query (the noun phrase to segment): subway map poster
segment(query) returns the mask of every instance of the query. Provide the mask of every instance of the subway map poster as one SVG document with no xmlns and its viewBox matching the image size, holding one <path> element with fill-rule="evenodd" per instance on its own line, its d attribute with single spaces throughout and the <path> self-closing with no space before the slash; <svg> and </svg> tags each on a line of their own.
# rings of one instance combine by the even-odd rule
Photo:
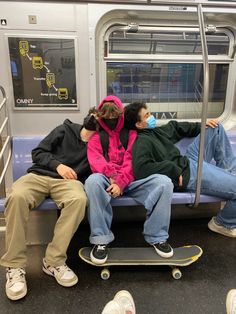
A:
<svg viewBox="0 0 236 314">
<path fill-rule="evenodd" d="M 74 39 L 39 38 L 30 38 L 8 37 L 9 46 L 11 69 L 13 84 L 15 104 L 15 108 L 56 108 L 60 107 L 65 108 L 77 108 L 76 82 L 75 67 L 75 46 Z"/>
</svg>

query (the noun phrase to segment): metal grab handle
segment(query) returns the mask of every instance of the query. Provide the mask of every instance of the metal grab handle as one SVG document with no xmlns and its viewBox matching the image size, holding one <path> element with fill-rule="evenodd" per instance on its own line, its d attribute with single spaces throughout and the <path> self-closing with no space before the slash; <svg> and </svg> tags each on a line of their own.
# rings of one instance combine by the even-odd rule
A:
<svg viewBox="0 0 236 314">
<path fill-rule="evenodd" d="M 198 164 L 197 175 L 197 182 L 196 186 L 195 199 L 193 205 L 190 206 L 196 208 L 197 207 L 199 203 L 201 189 L 202 169 L 203 160 L 204 154 L 204 149 L 205 137 L 206 125 L 208 105 L 209 89 L 209 71 L 208 56 L 208 52 L 206 38 L 204 23 L 204 21 L 201 4 L 199 4 L 198 7 L 198 17 L 200 29 L 200 33 L 202 50 L 203 64 L 204 74 L 203 93 L 202 115 L 201 122 L 201 128 L 199 148 Z"/>
<path fill-rule="evenodd" d="M 7 99 L 6 97 L 6 93 L 4 88 L 0 85 L 0 89 L 2 93 L 3 96 L 3 100 L 0 105 L 0 111 L 5 104 Z"/>
</svg>

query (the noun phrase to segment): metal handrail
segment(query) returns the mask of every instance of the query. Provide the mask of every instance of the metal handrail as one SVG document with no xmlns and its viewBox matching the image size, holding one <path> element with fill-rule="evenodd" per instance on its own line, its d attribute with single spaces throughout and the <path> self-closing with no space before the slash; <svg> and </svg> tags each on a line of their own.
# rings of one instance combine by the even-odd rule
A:
<svg viewBox="0 0 236 314">
<path fill-rule="evenodd" d="M 7 126 L 7 130 L 8 134 L 6 138 L 3 146 L 0 152 L 0 160 L 2 159 L 4 154 L 6 150 L 8 145 L 9 145 L 9 150 L 8 154 L 7 159 L 3 168 L 2 172 L 0 176 L 0 185 L 1 185 L 3 181 L 10 162 L 12 154 L 11 141 L 10 130 L 9 123 L 9 119 L 7 115 L 6 101 L 7 101 L 6 93 L 3 87 L 1 86 L 0 85 L 0 89 L 2 93 L 3 97 L 3 99 L 0 105 L 0 112 L 4 105 L 5 113 L 5 118 L 0 128 L 0 137 L 5 127 Z"/>
<path fill-rule="evenodd" d="M 11 145 L 9 151 L 7 158 L 7 160 L 1 174 L 0 179 L 0 185 L 1 185 L 6 173 L 11 159 L 12 152 Z M 2 157 L 8 144 L 12 143 L 10 141 L 10 136 L 8 136 L 1 151 L 0 156 Z"/>
<path fill-rule="evenodd" d="M 7 98 L 6 97 L 6 93 L 3 87 L 1 86 L 0 85 L 0 89 L 2 93 L 3 97 L 3 99 L 0 105 L 0 111 L 2 108 L 6 103 Z"/>
<path fill-rule="evenodd" d="M 206 128 L 207 112 L 208 108 L 209 86 L 209 71 L 208 56 L 208 52 L 205 32 L 204 29 L 204 21 L 201 4 L 199 4 L 198 7 L 198 16 L 200 29 L 201 41 L 202 50 L 203 64 L 204 73 L 203 94 L 202 110 L 201 127 L 200 139 L 199 148 L 198 164 L 197 173 L 197 182 L 196 187 L 195 198 L 194 203 L 190 206 L 196 208 L 197 207 L 199 203 L 201 189 L 202 169 L 204 153 L 205 134 Z"/>
</svg>

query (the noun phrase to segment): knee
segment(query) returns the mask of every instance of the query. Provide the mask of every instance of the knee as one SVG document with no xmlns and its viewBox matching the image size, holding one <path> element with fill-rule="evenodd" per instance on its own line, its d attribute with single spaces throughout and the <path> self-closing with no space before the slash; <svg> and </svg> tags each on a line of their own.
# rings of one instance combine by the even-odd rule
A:
<svg viewBox="0 0 236 314">
<path fill-rule="evenodd" d="M 8 197 L 6 201 L 5 206 L 6 207 L 11 204 L 17 204 L 21 205 L 22 204 L 27 203 L 27 193 L 21 192 L 23 191 L 13 190 L 9 196 Z"/>
<path fill-rule="evenodd" d="M 156 180 L 156 185 L 157 187 L 161 187 L 163 190 L 164 191 L 171 193 L 173 192 L 173 188 L 174 188 L 172 181 L 170 178 L 164 175 L 157 175 Z"/>
<path fill-rule="evenodd" d="M 86 193 L 89 193 L 93 191 L 99 191 L 101 188 L 104 189 L 104 176 L 102 174 L 96 173 L 91 175 L 90 175 L 86 181 L 85 182 L 85 187 Z"/>
</svg>

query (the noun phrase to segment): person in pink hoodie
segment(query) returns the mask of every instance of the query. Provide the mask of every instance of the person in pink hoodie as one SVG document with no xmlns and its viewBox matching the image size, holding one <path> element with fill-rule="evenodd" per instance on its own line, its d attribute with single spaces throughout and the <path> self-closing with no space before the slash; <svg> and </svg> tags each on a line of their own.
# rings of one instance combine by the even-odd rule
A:
<svg viewBox="0 0 236 314">
<path fill-rule="evenodd" d="M 115 198 L 124 195 L 132 197 L 147 209 L 147 217 L 144 226 L 144 237 L 147 242 L 152 245 L 158 254 L 167 258 L 173 256 L 173 250 L 167 242 L 170 219 L 170 207 L 173 190 L 173 185 L 171 181 L 168 177 L 158 174 L 152 175 L 144 179 L 135 181 L 132 165 L 132 146 L 136 139 L 137 135 L 136 130 L 128 130 L 124 129 L 124 108 L 120 99 L 115 96 L 107 96 L 102 100 L 97 109 L 96 118 L 98 122 L 98 130 L 90 139 L 88 143 L 87 154 L 90 166 L 93 173 L 85 182 L 85 190 L 89 199 L 88 212 L 88 217 L 91 231 L 90 242 L 94 245 L 90 255 L 92 261 L 97 264 L 105 263 L 108 257 L 107 245 L 114 240 L 114 235 L 110 229 L 113 215 L 112 207 L 110 203 L 111 197 Z"/>
</svg>

